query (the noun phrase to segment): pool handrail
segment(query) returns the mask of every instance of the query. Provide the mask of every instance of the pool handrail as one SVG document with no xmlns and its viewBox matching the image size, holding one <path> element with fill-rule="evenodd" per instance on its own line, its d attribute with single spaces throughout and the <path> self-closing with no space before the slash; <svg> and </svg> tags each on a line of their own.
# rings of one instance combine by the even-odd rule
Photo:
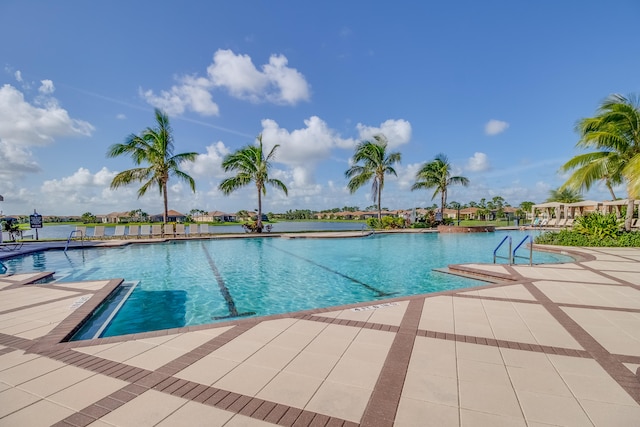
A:
<svg viewBox="0 0 640 427">
<path fill-rule="evenodd" d="M 511 258 L 514 264 L 515 264 L 515 258 L 520 258 L 527 259 L 527 257 L 521 256 L 517 256 L 516 253 L 519 248 L 528 240 L 529 240 L 529 258 L 528 256 L 530 266 L 532 265 L 533 247 L 533 241 L 531 235 L 526 235 L 523 239 L 516 247 L 513 251 L 512 254 Z"/>
<path fill-rule="evenodd" d="M 496 259 L 499 258 L 507 259 L 510 266 L 513 262 L 512 257 L 512 239 L 510 235 L 506 235 L 493 251 L 493 261 L 494 265 L 496 263 Z M 509 250 L 508 254 L 510 254 L 506 257 L 497 255 L 497 252 L 499 249 L 504 243 L 504 242 L 508 240 L 509 242 Z"/>
<path fill-rule="evenodd" d="M 74 234 L 79 233 L 82 245 L 83 247 L 84 245 L 84 238 L 82 230 L 74 230 L 72 231 L 71 231 L 65 246 L 64 252 L 66 252 L 70 243 L 71 239 L 73 238 Z"/>
<path fill-rule="evenodd" d="M 5 274 L 8 270 L 7 266 L 0 260 L 0 274 Z"/>
</svg>

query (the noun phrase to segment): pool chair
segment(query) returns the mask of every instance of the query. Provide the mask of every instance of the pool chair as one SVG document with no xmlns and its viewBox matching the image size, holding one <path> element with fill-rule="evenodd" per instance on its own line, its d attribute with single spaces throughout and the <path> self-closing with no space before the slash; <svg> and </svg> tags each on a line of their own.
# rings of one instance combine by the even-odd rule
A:
<svg viewBox="0 0 640 427">
<path fill-rule="evenodd" d="M 163 235 L 162 225 L 160 224 L 155 224 L 151 226 L 151 237 L 162 237 Z"/>
<path fill-rule="evenodd" d="M 129 225 L 127 235 L 125 236 L 129 237 L 132 237 L 139 238 L 139 225 Z"/>
<path fill-rule="evenodd" d="M 125 226 L 123 225 L 117 225 L 115 228 L 112 238 L 119 239 L 123 239 L 125 235 Z"/>
<path fill-rule="evenodd" d="M 558 227 L 564 227 L 566 223 L 566 218 L 561 218 L 563 219 L 559 219 L 555 226 Z"/>
<path fill-rule="evenodd" d="M 177 237 L 182 237 L 182 238 L 186 237 L 186 233 L 185 226 L 184 224 L 175 224 L 175 229 L 174 236 Z"/>
<path fill-rule="evenodd" d="M 567 218 L 567 219 L 564 225 L 565 227 L 569 228 L 573 226 L 574 219 L 572 218 Z"/>
<path fill-rule="evenodd" d="M 94 229 L 92 237 L 91 235 L 90 237 L 96 239 L 104 239 L 105 237 L 105 226 L 95 226 Z"/>
<path fill-rule="evenodd" d="M 147 224 L 140 226 L 140 232 L 139 234 L 141 238 L 149 238 L 151 235 L 151 226 Z"/>
<path fill-rule="evenodd" d="M 189 229 L 188 236 L 191 237 L 197 237 L 199 234 L 199 228 L 198 224 L 191 224 L 190 223 L 188 231 Z"/>
<path fill-rule="evenodd" d="M 209 227 L 209 225 L 207 224 L 200 224 L 200 235 L 206 235 L 210 234 Z"/>
<path fill-rule="evenodd" d="M 73 235 L 74 238 L 78 239 L 82 239 L 86 237 L 87 237 L 86 230 L 86 226 L 76 226 L 75 232 Z"/>
</svg>

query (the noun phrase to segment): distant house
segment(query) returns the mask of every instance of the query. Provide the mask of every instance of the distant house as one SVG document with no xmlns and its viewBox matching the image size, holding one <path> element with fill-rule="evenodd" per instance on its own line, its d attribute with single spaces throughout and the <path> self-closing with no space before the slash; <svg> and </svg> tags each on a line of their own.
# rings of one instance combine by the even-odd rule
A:
<svg viewBox="0 0 640 427">
<path fill-rule="evenodd" d="M 96 221 L 103 223 L 113 223 L 128 222 L 130 219 L 130 212 L 113 212 L 108 214 L 102 215 L 96 215 Z"/>
<path fill-rule="evenodd" d="M 219 211 L 212 211 L 205 214 L 198 215 L 194 215 L 192 218 L 194 222 L 201 222 L 205 223 L 218 222 L 235 222 L 237 218 L 237 214 L 227 213 Z"/>
<path fill-rule="evenodd" d="M 177 223 L 185 222 L 187 216 L 175 210 L 169 210 L 167 213 L 167 222 L 179 222 Z M 164 215 L 165 214 L 161 213 L 150 216 L 150 222 L 162 222 L 164 219 Z"/>
</svg>

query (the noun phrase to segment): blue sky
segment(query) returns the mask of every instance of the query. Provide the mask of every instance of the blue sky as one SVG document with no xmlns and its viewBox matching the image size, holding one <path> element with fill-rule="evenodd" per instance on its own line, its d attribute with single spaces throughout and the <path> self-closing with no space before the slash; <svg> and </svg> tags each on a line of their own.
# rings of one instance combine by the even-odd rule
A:
<svg viewBox="0 0 640 427">
<path fill-rule="evenodd" d="M 195 195 L 179 180 L 170 180 L 169 207 L 185 213 L 193 209 L 234 211 L 258 207 L 253 185 L 226 197 L 216 189 L 225 175 L 219 166 L 224 155 L 253 142 L 260 132 L 267 147 L 281 144 L 271 174 L 287 184 L 289 197 L 270 187 L 263 206 L 264 212 L 372 205 L 369 185 L 352 195 L 346 189 L 344 174 L 356 143 L 382 131 L 389 140 L 390 148 L 402 154 L 397 177 L 386 178 L 382 206 L 395 209 L 432 205 L 431 192 L 410 190 L 420 165 L 442 152 L 447 155 L 456 173 L 470 178 L 469 187 L 451 187 L 449 201 L 463 202 L 501 196 L 514 206 L 525 200 L 541 202 L 566 179 L 557 169 L 577 152 L 576 120 L 593 115 L 601 101 L 611 93 L 640 93 L 640 48 L 637 31 L 640 1 L 549 1 L 367 2 L 321 1 L 170 2 L 166 1 L 61 2 L 4 0 L 0 5 L 0 192 L 4 214 L 78 215 L 87 212 L 99 214 L 140 208 L 151 214 L 162 212 L 162 200 L 156 190 L 138 200 L 137 185 L 110 191 L 109 184 L 116 173 L 134 166 L 129 158 L 106 158 L 107 147 L 154 124 L 154 106 L 170 113 L 176 152 L 198 152 L 197 162 L 183 167 L 198 182 Z M 590 199 L 609 199 L 606 189 L 598 187 L 583 195 Z M 617 188 L 617 196 L 626 197 L 625 188 Z"/>
</svg>

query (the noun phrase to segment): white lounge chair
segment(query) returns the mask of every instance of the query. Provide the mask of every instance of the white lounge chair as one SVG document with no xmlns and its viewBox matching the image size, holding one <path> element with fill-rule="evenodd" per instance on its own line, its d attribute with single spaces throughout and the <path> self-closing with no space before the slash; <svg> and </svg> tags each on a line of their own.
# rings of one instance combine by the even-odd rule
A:
<svg viewBox="0 0 640 427">
<path fill-rule="evenodd" d="M 139 238 L 139 225 L 129 225 L 127 235 L 127 237 L 132 237 Z"/>
<path fill-rule="evenodd" d="M 210 234 L 209 229 L 209 225 L 207 224 L 200 224 L 200 235 L 206 235 Z"/>
<path fill-rule="evenodd" d="M 162 237 L 163 235 L 162 225 L 160 224 L 153 224 L 151 227 L 151 237 Z"/>
<path fill-rule="evenodd" d="M 151 235 L 151 226 L 147 224 L 143 224 L 145 225 L 140 225 L 140 237 L 143 238 L 149 238 Z"/>
<path fill-rule="evenodd" d="M 91 236 L 92 238 L 101 239 L 105 238 L 105 226 L 95 226 L 94 229 L 93 235 Z"/>
<path fill-rule="evenodd" d="M 117 239 L 121 239 L 124 238 L 125 234 L 125 226 L 123 225 L 117 225 L 115 228 L 114 233 L 112 237 Z"/>
<path fill-rule="evenodd" d="M 86 232 L 86 226 L 76 226 L 74 237 L 78 239 L 82 239 L 86 237 L 87 237 Z"/>
<path fill-rule="evenodd" d="M 174 236 L 177 237 L 186 237 L 186 234 L 185 225 L 180 223 L 176 223 L 178 224 L 175 224 L 175 229 Z"/>
<path fill-rule="evenodd" d="M 188 236 L 191 237 L 197 237 L 199 234 L 199 228 L 198 224 L 190 224 L 188 230 Z"/>
</svg>

